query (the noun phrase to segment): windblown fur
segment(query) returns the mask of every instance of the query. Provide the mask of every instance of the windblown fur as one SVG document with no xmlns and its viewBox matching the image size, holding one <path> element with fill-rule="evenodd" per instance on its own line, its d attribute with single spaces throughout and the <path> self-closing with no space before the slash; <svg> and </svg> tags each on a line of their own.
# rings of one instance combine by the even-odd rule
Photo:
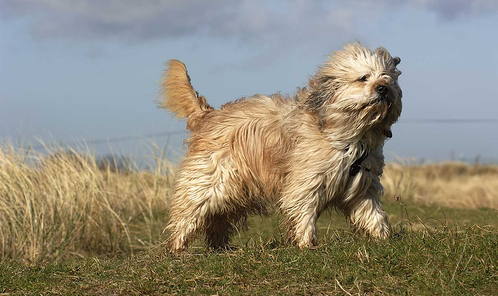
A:
<svg viewBox="0 0 498 296">
<path fill-rule="evenodd" d="M 289 240 L 302 248 L 316 245 L 316 220 L 327 207 L 334 206 L 344 213 L 353 229 L 374 237 L 385 238 L 390 234 L 390 227 L 380 199 L 384 191 L 379 179 L 384 166 L 383 147 L 386 138 L 392 136 L 390 128 L 400 115 L 402 94 L 397 82 L 400 72 L 396 68 L 400 58 L 393 58 L 383 47 L 372 51 L 358 43 L 345 45 L 344 50 L 336 52 L 321 66 L 305 88 L 299 89 L 293 97 L 278 95 L 267 96 L 259 95 L 226 104 L 219 110 L 214 110 L 192 87 L 184 65 L 176 60 L 170 61 L 162 83 L 163 93 L 160 101 L 161 107 L 168 108 L 179 117 L 187 117 L 187 127 L 192 131 L 187 152 L 176 179 L 174 193 L 170 201 L 170 220 L 167 228 L 171 235 L 170 240 L 172 252 L 183 251 L 196 234 L 204 234 L 209 245 L 214 248 L 226 248 L 231 234 L 236 224 L 244 222 L 249 213 L 264 213 L 270 205 L 277 206 L 285 217 Z M 352 173 L 352 167 L 361 159 L 357 173 Z"/>
<path fill-rule="evenodd" d="M 187 127 L 192 130 L 197 124 L 197 119 L 200 119 L 206 111 L 213 110 L 206 101 L 204 97 L 200 96 L 192 87 L 185 65 L 181 62 L 177 60 L 170 60 L 168 63 L 168 70 L 163 77 L 161 85 L 161 89 L 162 91 L 159 103 L 161 108 L 167 108 L 179 118 L 188 118 Z"/>
</svg>

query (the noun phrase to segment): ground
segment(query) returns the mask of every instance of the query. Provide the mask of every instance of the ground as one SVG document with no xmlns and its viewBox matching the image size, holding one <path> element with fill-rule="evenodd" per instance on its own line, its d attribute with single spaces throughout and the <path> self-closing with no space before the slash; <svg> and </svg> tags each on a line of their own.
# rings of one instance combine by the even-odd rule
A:
<svg viewBox="0 0 498 296">
<path fill-rule="evenodd" d="M 331 209 L 319 218 L 318 246 L 312 249 L 300 250 L 285 243 L 278 214 L 274 213 L 267 217 L 250 217 L 247 229 L 239 229 L 233 240 L 234 250 L 220 252 L 208 251 L 201 240 L 196 241 L 188 253 L 181 256 L 171 256 L 166 250 L 163 231 L 167 218 L 167 197 L 170 193 L 175 168 L 160 161 L 154 169 L 147 171 L 106 169 L 94 164 L 92 159 L 71 154 L 47 158 L 43 157 L 28 160 L 7 146 L 0 153 L 0 295 L 498 295 L 498 196 L 497 192 L 498 166 L 454 163 L 450 164 L 388 164 L 383 180 L 386 190 L 384 203 L 395 232 L 388 240 L 377 240 L 358 236 L 350 232 L 343 215 Z"/>
</svg>

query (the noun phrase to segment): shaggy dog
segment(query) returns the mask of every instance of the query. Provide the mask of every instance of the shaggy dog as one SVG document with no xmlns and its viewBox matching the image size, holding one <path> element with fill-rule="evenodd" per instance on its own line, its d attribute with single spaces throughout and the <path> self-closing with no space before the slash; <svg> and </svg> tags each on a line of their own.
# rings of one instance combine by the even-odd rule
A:
<svg viewBox="0 0 498 296">
<path fill-rule="evenodd" d="M 204 234 L 208 245 L 213 248 L 226 248 L 235 225 L 244 222 L 248 214 L 265 213 L 269 206 L 277 206 L 286 220 L 288 239 L 302 249 L 316 245 L 316 221 L 327 207 L 334 206 L 343 212 L 354 230 L 376 238 L 387 238 L 390 233 L 390 226 L 380 200 L 384 190 L 379 180 L 384 166 L 383 146 L 386 139 L 392 136 L 390 127 L 400 117 L 402 92 L 397 82 L 400 72 L 396 67 L 401 60 L 381 47 L 373 51 L 356 42 L 331 55 L 310 79 L 307 87 L 299 89 L 292 97 L 276 94 L 271 96 L 259 95 L 229 103 L 216 110 L 207 104 L 206 100 L 193 89 L 185 65 L 177 60 L 170 60 L 162 82 L 162 93 L 159 101 L 160 107 L 167 108 L 180 118 L 187 118 L 187 128 L 191 131 L 187 152 L 176 179 L 174 193 L 170 201 L 170 220 L 167 228 L 171 234 L 170 245 L 173 252 L 185 250 L 195 234 Z"/>
</svg>

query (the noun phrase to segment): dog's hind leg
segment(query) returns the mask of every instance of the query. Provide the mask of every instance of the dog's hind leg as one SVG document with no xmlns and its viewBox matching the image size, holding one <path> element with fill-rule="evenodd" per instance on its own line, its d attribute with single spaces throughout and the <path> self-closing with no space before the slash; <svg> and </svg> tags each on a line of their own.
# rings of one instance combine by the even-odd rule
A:
<svg viewBox="0 0 498 296">
<path fill-rule="evenodd" d="M 238 222 L 246 220 L 247 214 L 245 213 L 237 212 L 232 214 L 225 213 L 221 214 L 217 214 L 210 217 L 205 230 L 206 242 L 209 247 L 214 250 L 220 250 L 229 249 L 230 237 L 234 231 Z"/>
<path fill-rule="evenodd" d="M 228 243 L 228 237 L 232 229 L 232 225 L 229 220 L 227 213 L 233 212 L 234 206 L 230 201 L 227 186 L 232 183 L 225 169 L 218 162 L 216 166 L 211 157 L 194 156 L 186 159 L 183 164 L 175 185 L 175 192 L 172 197 L 170 203 L 170 221 L 167 227 L 171 234 L 170 239 L 171 248 L 173 252 L 180 252 L 186 249 L 189 243 L 195 235 L 204 232 L 207 237 L 207 242 L 213 247 L 222 247 Z"/>
<path fill-rule="evenodd" d="M 205 230 L 206 242 L 209 247 L 215 250 L 223 249 L 227 247 L 230 239 L 230 235 L 233 230 L 233 226 L 229 220 L 227 214 L 217 214 L 210 217 Z"/>
<path fill-rule="evenodd" d="M 187 201 L 182 207 L 171 207 L 170 212 L 170 220 L 167 228 L 170 232 L 170 237 L 169 241 L 172 253 L 178 253 L 187 249 L 189 243 L 197 232 L 206 224 L 206 211 L 207 205 L 204 203 L 197 205 Z"/>
</svg>

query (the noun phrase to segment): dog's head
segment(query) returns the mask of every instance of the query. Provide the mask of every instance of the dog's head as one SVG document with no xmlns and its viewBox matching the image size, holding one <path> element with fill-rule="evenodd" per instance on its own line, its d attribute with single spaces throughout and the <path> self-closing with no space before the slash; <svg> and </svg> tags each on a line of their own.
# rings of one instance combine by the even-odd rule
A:
<svg viewBox="0 0 498 296">
<path fill-rule="evenodd" d="M 402 93 L 398 83 L 398 76 L 402 73 L 395 67 L 401 62 L 398 57 L 392 57 L 386 49 L 379 47 L 374 52 L 358 43 L 345 45 L 344 50 L 336 52 L 321 66 L 315 76 L 310 79 L 309 86 L 309 94 L 305 101 L 308 108 L 328 120 L 328 125 L 343 124 L 346 117 L 349 124 L 358 123 L 363 129 L 376 126 L 385 128 L 389 138 L 389 128 L 398 118 L 401 112 L 401 101 Z"/>
</svg>

